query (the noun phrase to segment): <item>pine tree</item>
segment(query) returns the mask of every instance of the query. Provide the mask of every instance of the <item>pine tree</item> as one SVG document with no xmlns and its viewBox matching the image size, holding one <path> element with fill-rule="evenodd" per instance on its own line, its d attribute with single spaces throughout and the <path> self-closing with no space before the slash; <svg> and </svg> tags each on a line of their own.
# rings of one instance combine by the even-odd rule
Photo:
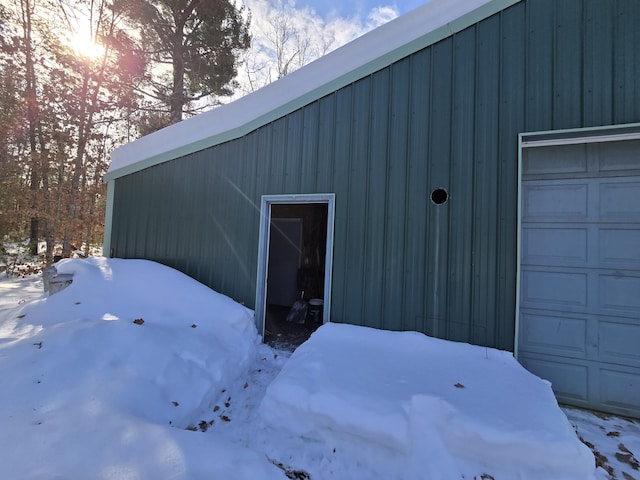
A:
<svg viewBox="0 0 640 480">
<path fill-rule="evenodd" d="M 162 106 L 147 116 L 147 125 L 160 125 L 174 123 L 182 120 L 184 113 L 195 112 L 205 99 L 215 102 L 216 97 L 231 95 L 235 86 L 234 79 L 237 74 L 238 58 L 241 52 L 250 47 L 249 19 L 245 17 L 243 8 L 238 9 L 235 4 L 227 0 L 123 0 L 122 4 L 130 21 L 141 30 L 142 44 L 146 46 L 147 56 L 151 61 L 147 79 L 150 88 L 145 92 Z"/>
</svg>

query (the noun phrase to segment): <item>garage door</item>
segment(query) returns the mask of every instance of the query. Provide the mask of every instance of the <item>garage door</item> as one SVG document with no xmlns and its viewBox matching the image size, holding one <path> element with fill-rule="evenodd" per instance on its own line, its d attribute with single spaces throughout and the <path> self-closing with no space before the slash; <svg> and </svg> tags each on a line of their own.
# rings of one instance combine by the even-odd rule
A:
<svg viewBox="0 0 640 480">
<path fill-rule="evenodd" d="M 521 178 L 519 315 L 518 322 L 518 359 L 530 371 L 550 381 L 560 402 L 640 418 L 640 139 L 602 139 L 588 143 L 530 145 L 522 150 Z"/>
</svg>

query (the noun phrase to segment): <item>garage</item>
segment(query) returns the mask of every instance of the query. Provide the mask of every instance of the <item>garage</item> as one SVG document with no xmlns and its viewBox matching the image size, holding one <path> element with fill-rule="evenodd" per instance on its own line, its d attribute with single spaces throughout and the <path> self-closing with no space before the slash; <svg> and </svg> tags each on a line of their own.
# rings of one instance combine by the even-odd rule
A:
<svg viewBox="0 0 640 480">
<path fill-rule="evenodd" d="M 640 233 L 639 161 L 640 115 L 640 2 L 636 0 L 593 1 L 495 0 L 434 0 L 255 92 L 115 149 L 109 171 L 104 251 L 114 258 L 147 258 L 177 269 L 254 310 L 256 327 L 264 336 L 286 334 L 275 322 L 285 318 L 301 297 L 314 302 L 313 321 L 344 323 L 388 330 L 417 331 L 434 337 L 512 351 L 529 369 L 552 382 L 562 402 L 640 417 Z M 321 215 L 306 204 L 321 204 Z"/>
<path fill-rule="evenodd" d="M 631 128 L 521 135 L 520 176 L 517 348 L 518 359 L 531 372 L 550 381 L 560 402 L 607 412 L 640 417 L 640 133 L 636 126 Z"/>
</svg>

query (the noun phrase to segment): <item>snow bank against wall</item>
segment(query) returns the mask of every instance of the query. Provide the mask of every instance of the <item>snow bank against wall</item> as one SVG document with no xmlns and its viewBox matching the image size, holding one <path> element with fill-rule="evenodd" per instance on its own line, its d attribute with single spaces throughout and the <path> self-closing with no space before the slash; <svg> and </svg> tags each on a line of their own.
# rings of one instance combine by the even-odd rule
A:
<svg viewBox="0 0 640 480">
<path fill-rule="evenodd" d="M 174 270 L 150 261 L 95 258 L 84 260 L 63 260 L 56 265 L 59 272 L 73 274 L 73 283 L 61 292 L 2 312 L 0 316 L 0 479 L 122 479 L 277 478 L 278 470 L 260 454 L 184 429 L 199 422 L 203 410 L 210 410 L 210 402 L 245 375 L 254 358 L 258 339 L 251 311 Z"/>
<path fill-rule="evenodd" d="M 473 478 L 556 480 L 585 480 L 595 478 L 594 456 L 579 440 L 565 416 L 558 406 L 549 384 L 529 373 L 514 360 L 512 353 L 436 339 L 412 332 L 390 332 L 349 325 L 326 324 L 295 352 L 268 390 L 262 404 L 263 417 L 268 422 L 291 429 L 295 434 L 324 441 L 334 452 L 347 451 L 384 478 L 418 479 Z"/>
<path fill-rule="evenodd" d="M 48 356 L 51 349 L 67 349 L 70 356 L 56 358 L 71 362 L 74 354 L 85 361 L 91 358 L 93 365 L 49 365 L 48 369 L 66 372 L 70 378 L 80 368 L 92 368 L 102 372 L 111 370 L 114 377 L 113 399 L 117 402 L 140 406 L 140 415 L 158 423 L 185 426 L 191 419 L 180 415 L 203 407 L 199 403 L 212 396 L 212 390 L 234 378 L 252 358 L 257 339 L 251 311 L 179 272 L 154 262 L 93 257 L 85 260 L 64 260 L 56 264 L 59 274 L 73 274 L 74 281 L 67 289 L 24 308 L 21 324 L 45 327 L 48 338 L 40 338 L 44 356 Z M 149 399 L 150 385 L 157 390 L 158 396 Z M 147 398 L 136 400 L 137 388 Z M 93 350 L 93 355 L 86 355 L 85 349 Z M 102 394 L 111 387 L 104 384 Z M 172 407 L 175 400 L 181 408 Z"/>
</svg>

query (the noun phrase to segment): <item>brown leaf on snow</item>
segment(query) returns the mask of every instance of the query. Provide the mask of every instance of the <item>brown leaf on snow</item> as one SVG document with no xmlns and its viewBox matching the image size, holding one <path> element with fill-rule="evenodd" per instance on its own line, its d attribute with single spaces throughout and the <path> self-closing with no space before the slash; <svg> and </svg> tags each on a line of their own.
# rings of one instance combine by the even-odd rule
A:
<svg viewBox="0 0 640 480">
<path fill-rule="evenodd" d="M 33 344 L 33 345 L 38 347 L 38 349 L 41 349 L 42 347 L 42 341 L 38 342 Z"/>
<path fill-rule="evenodd" d="M 640 470 L 640 462 L 636 459 L 634 455 L 624 444 L 620 443 L 618 446 L 619 451 L 625 453 L 616 453 L 615 456 L 620 462 L 627 463 L 632 469 L 637 471 Z"/>
<path fill-rule="evenodd" d="M 632 454 L 626 454 L 617 452 L 616 454 L 615 452 L 615 457 L 621 462 L 631 464 L 633 458 Z"/>
<path fill-rule="evenodd" d="M 459 388 L 464 388 L 466 387 L 462 384 L 458 382 L 458 383 L 455 384 L 454 387 Z"/>
<path fill-rule="evenodd" d="M 133 323 L 138 325 L 142 325 L 144 324 L 144 320 L 142 318 L 138 318 L 133 321 Z"/>
<path fill-rule="evenodd" d="M 618 437 L 620 436 L 620 432 L 616 431 L 611 431 L 606 434 L 606 436 L 611 437 Z"/>
<path fill-rule="evenodd" d="M 228 408 L 231 406 L 231 403 L 227 401 L 226 403 L 225 401 L 225 407 Z"/>
<path fill-rule="evenodd" d="M 175 401 L 170 402 L 176 407 L 179 406 L 179 403 Z"/>
<path fill-rule="evenodd" d="M 20 314 L 22 315 L 18 315 L 16 318 L 21 319 L 25 317 L 27 315 L 23 314 Z"/>
<path fill-rule="evenodd" d="M 283 464 L 283 463 L 270 458 L 267 455 L 267 459 L 274 465 L 283 471 L 288 479 L 295 480 L 311 480 L 311 475 L 307 472 L 303 470 L 294 469 L 293 467 Z"/>
<path fill-rule="evenodd" d="M 224 415 L 221 415 L 220 418 L 225 422 L 230 422 L 231 420 L 228 416 Z"/>
<path fill-rule="evenodd" d="M 197 324 L 193 324 L 192 323 L 191 328 L 196 328 L 197 326 Z"/>
<path fill-rule="evenodd" d="M 220 410 L 220 406 L 216 405 L 215 405 L 213 409 L 213 412 L 216 412 Z"/>
<path fill-rule="evenodd" d="M 244 389 L 248 388 L 249 385 L 247 381 L 244 385 Z"/>
<path fill-rule="evenodd" d="M 622 443 L 621 442 L 618 446 L 618 448 L 621 452 L 628 453 L 632 454 L 632 452 Z"/>
</svg>

